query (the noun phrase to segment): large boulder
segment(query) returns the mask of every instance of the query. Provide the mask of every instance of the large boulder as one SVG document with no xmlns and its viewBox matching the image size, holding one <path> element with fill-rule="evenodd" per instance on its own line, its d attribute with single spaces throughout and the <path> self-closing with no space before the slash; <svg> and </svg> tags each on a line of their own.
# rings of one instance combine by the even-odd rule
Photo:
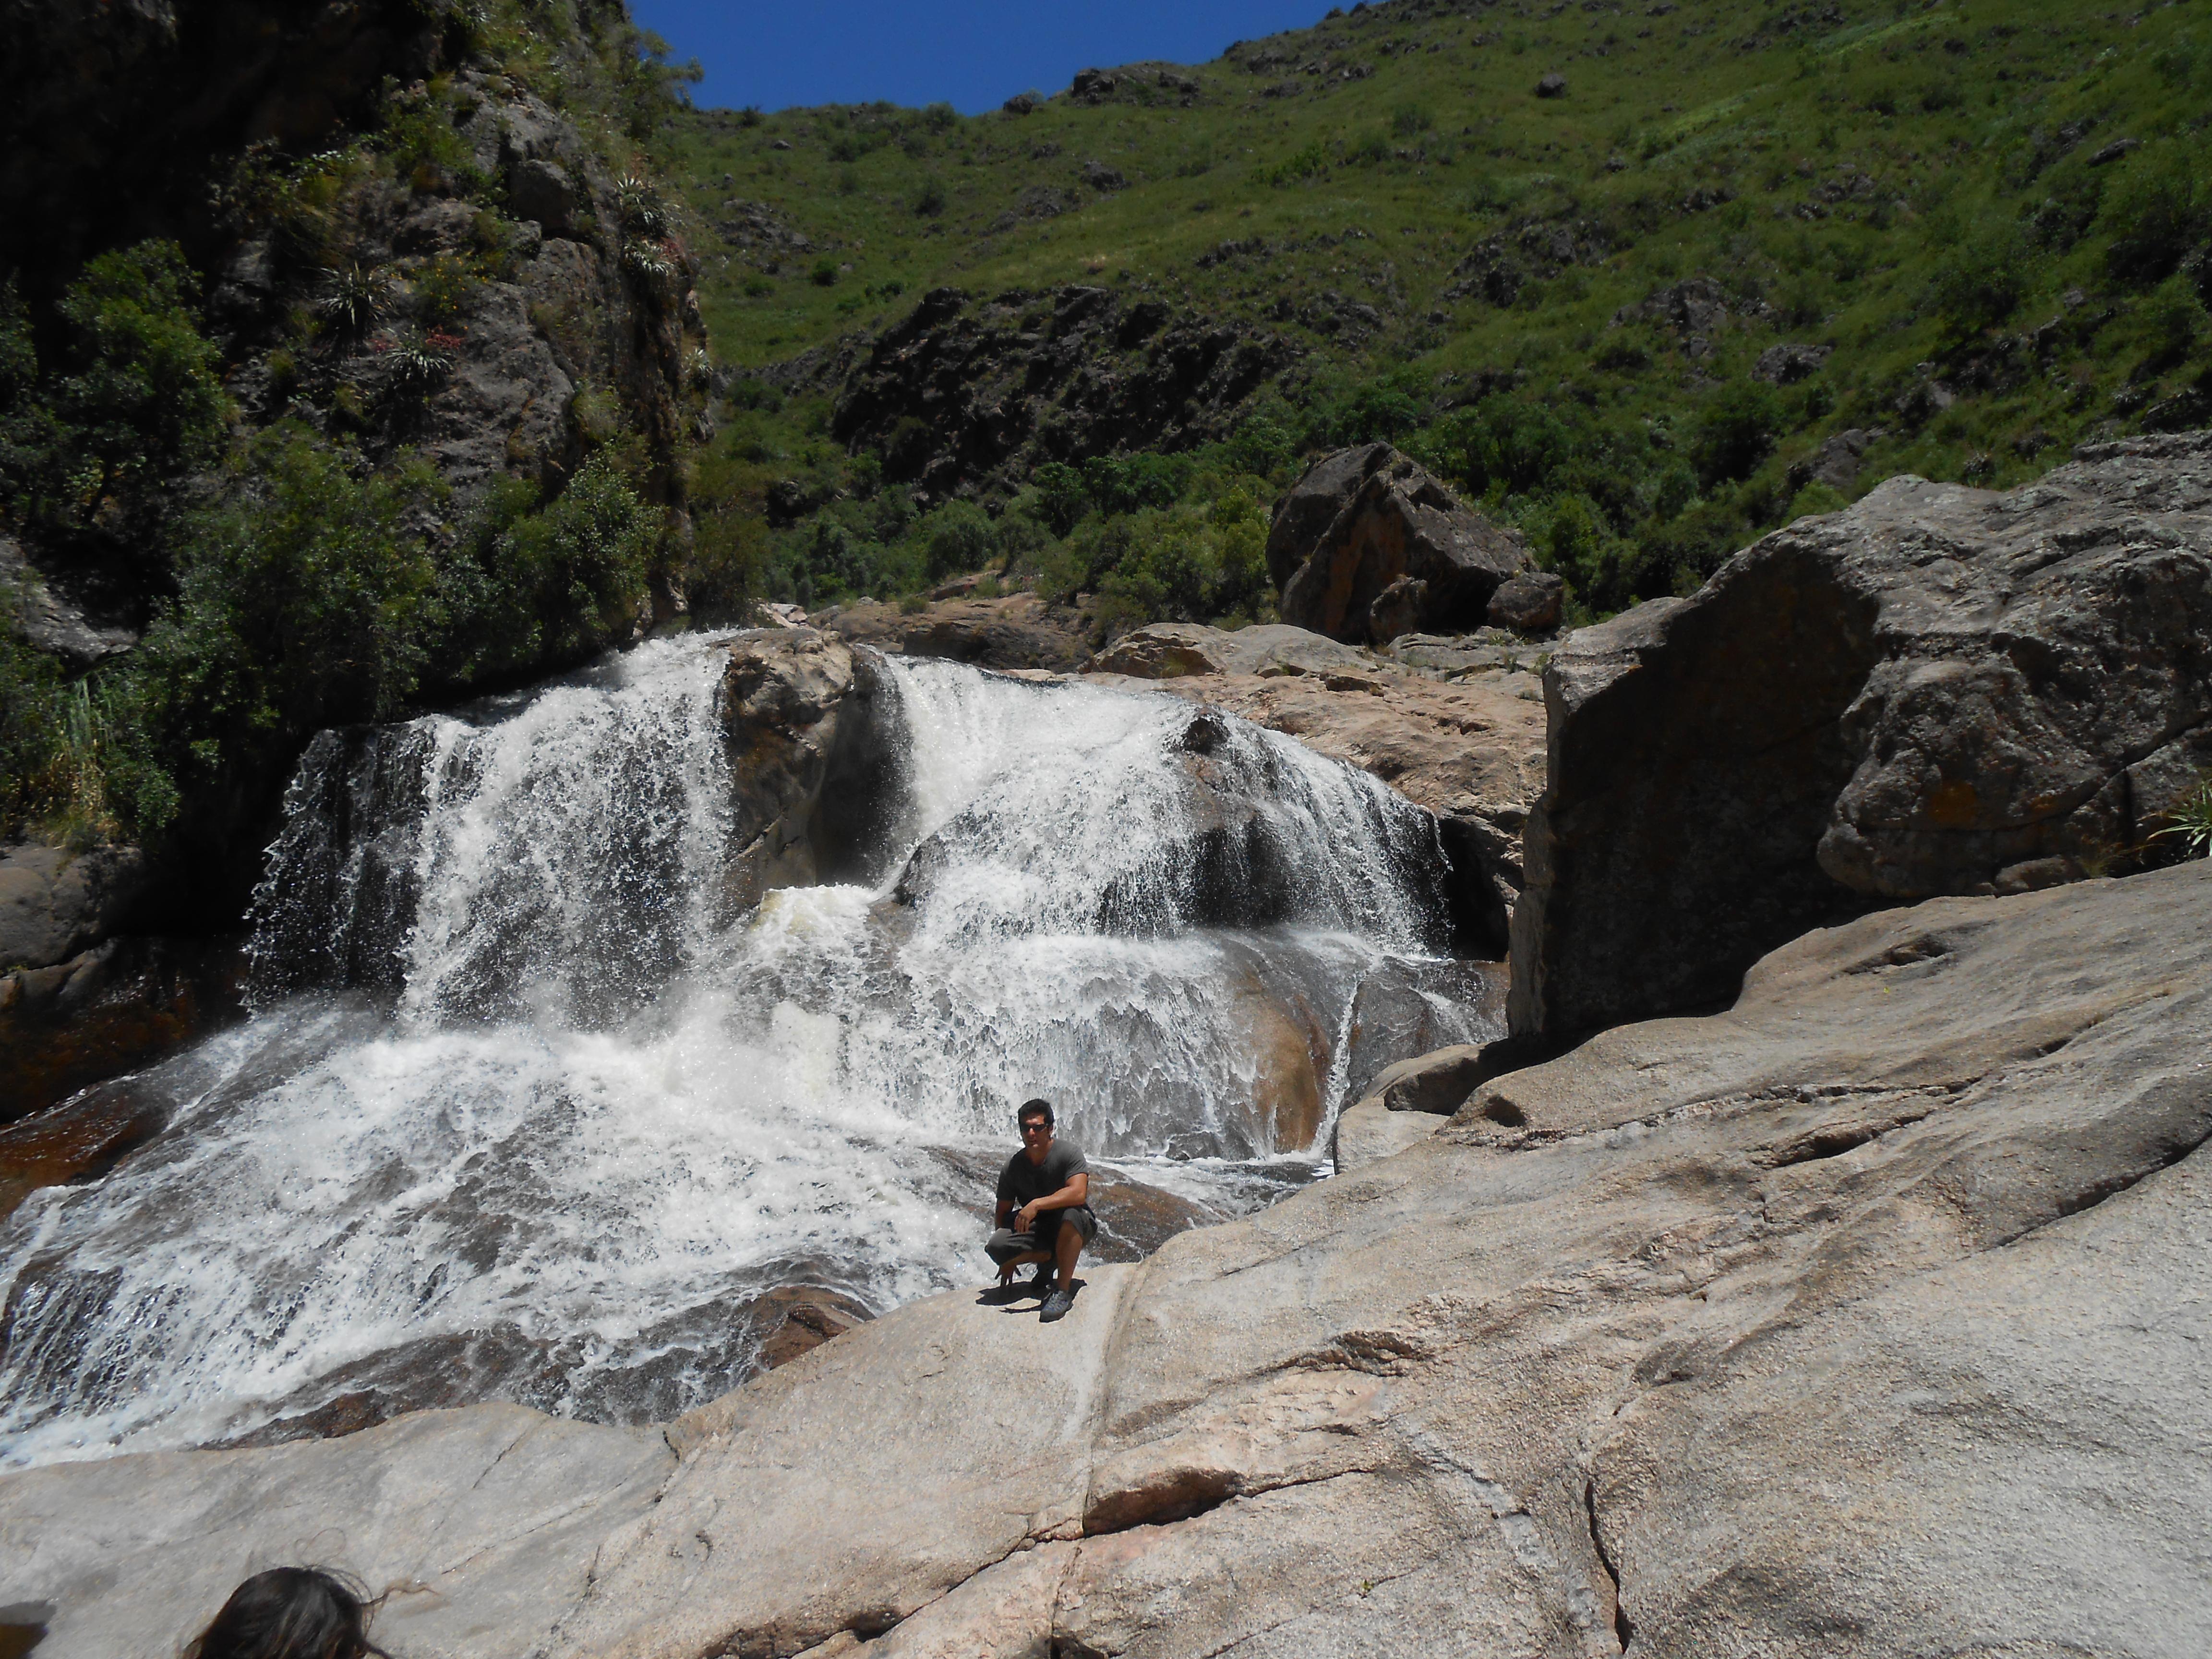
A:
<svg viewBox="0 0 2212 1659">
<path fill-rule="evenodd" d="M 305 1548 L 389 1591 L 379 1632 L 395 1650 L 566 1659 L 690 1659 L 700 1654 L 1120 1655 L 1453 1653 L 1479 1659 L 1942 1655 L 2194 1654 L 2212 1643 L 2212 1411 L 2203 1241 L 2212 1223 L 2212 863 L 2002 898 L 1942 898 L 1808 937 L 1763 962 L 1729 1013 L 1615 1030 L 1561 1060 L 1494 1081 L 1430 1136 L 1244 1220 L 1181 1234 L 1144 1266 L 1097 1267 L 1062 1324 L 963 1288 L 862 1325 L 651 1437 L 491 1407 L 412 1417 L 348 1439 L 268 1450 L 137 1455 L 0 1475 L 0 1603 L 50 1609 L 40 1659 L 149 1659 L 174 1653 L 244 1573 Z"/>
<path fill-rule="evenodd" d="M 83 850 L 20 844 L 0 851 L 0 970 L 46 968 L 71 957 L 113 932 L 146 891 L 148 882 L 147 861 L 138 849 L 125 846 Z"/>
<path fill-rule="evenodd" d="M 851 644 L 866 644 L 908 655 L 951 660 L 994 671 L 1040 670 L 1063 672 L 1078 666 L 1089 653 L 1090 615 L 1076 606 L 1052 605 L 1034 592 L 1022 592 L 995 598 L 953 597 L 931 602 L 915 611 L 885 602 L 864 600 L 822 612 L 812 620 L 824 632 Z"/>
<path fill-rule="evenodd" d="M 1738 555 L 1693 598 L 1657 600 L 1567 639 L 1545 674 L 1550 721 L 1547 787 L 1527 831 L 1528 888 L 1514 919 L 1514 1035 L 1554 1043 L 1618 1021 L 1725 1002 L 1757 956 L 1800 933 L 1901 900 L 2039 886 L 2134 856 L 2212 759 L 2212 435 L 2199 434 L 2095 446 L 2037 483 L 2003 494 L 1899 477 L 1842 513 L 1801 520 Z"/>
<path fill-rule="evenodd" d="M 1381 644 L 1410 632 L 1462 632 L 1482 625 L 1501 586 L 1528 568 L 1525 544 L 1518 532 L 1497 526 L 1465 507 L 1447 487 L 1385 443 L 1331 454 L 1317 462 L 1278 507 L 1267 550 L 1271 573 L 1281 572 L 1283 620 L 1344 641 Z M 1526 615 L 1534 596 L 1515 591 L 1513 610 Z"/>
<path fill-rule="evenodd" d="M 896 763 L 880 739 L 873 707 L 884 688 L 866 653 L 811 628 L 769 628 L 741 632 L 728 647 L 723 697 L 725 745 L 732 777 L 733 851 L 722 878 L 732 908 L 750 908 L 772 889 L 816 884 L 858 870 L 883 841 L 878 817 L 898 810 L 895 789 L 887 787 L 887 769 Z"/>
</svg>

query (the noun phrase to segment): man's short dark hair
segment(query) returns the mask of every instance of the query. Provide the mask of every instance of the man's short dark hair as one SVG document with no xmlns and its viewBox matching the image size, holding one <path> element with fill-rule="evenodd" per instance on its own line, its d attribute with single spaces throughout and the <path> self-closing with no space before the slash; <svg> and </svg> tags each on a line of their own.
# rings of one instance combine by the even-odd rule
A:
<svg viewBox="0 0 2212 1659">
<path fill-rule="evenodd" d="M 1049 1101 L 1040 1097 L 1028 1100 L 1018 1109 L 1017 1116 L 1018 1123 L 1024 1123 L 1033 1116 L 1041 1115 L 1048 1127 L 1054 1125 L 1054 1108 Z"/>
</svg>

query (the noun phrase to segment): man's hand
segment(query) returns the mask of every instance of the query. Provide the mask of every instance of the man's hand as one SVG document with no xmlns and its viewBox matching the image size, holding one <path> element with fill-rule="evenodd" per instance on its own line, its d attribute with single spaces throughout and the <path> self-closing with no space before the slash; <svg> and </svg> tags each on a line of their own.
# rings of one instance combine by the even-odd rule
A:
<svg viewBox="0 0 2212 1659">
<path fill-rule="evenodd" d="M 1033 1202 L 1020 1206 L 1015 1212 L 1012 1221 L 1012 1231 L 1017 1233 L 1028 1233 L 1033 1231 L 1036 1206 Z"/>
</svg>

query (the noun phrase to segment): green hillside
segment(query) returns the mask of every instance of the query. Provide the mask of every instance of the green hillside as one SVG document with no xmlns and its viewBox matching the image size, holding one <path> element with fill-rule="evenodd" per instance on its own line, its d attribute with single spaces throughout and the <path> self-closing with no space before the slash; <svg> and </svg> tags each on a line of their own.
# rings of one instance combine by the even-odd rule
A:
<svg viewBox="0 0 2212 1659">
<path fill-rule="evenodd" d="M 2123 16 L 2045 0 L 2003 7 L 1682 4 L 1450 7 L 1398 0 L 1240 47 L 1201 68 L 1115 70 L 1110 88 L 977 118 L 876 106 L 682 117 L 669 160 L 691 210 L 705 317 L 737 405 L 698 462 L 702 546 L 725 574 L 790 596 L 908 589 L 993 543 L 965 508 L 916 518 L 876 454 L 849 455 L 828 434 L 834 376 L 780 396 L 749 374 L 897 320 L 925 290 L 953 284 L 975 299 L 1086 283 L 1278 337 L 1303 355 L 1251 403 L 1244 444 L 1166 465 L 1133 498 L 1125 469 L 990 501 L 998 545 L 1048 582 L 1105 586 L 1133 547 L 1161 568 L 1123 586 L 1123 612 L 1263 611 L 1268 598 L 1243 568 L 1250 504 L 1294 472 L 1296 452 L 1369 437 L 1393 437 L 1532 535 L 1589 615 L 1692 585 L 1759 531 L 1904 471 L 2001 486 L 2045 471 L 2081 438 L 2212 419 L 2204 295 L 2212 289 L 2212 25 L 2192 3 Z M 787 500 L 829 504 L 773 532 L 762 520 L 779 480 Z"/>
</svg>

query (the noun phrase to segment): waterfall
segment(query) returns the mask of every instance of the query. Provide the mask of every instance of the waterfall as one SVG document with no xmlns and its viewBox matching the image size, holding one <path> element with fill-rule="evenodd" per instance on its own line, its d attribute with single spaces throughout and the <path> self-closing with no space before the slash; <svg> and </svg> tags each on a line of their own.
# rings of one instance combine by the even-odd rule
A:
<svg viewBox="0 0 2212 1659">
<path fill-rule="evenodd" d="M 1164 695 L 1019 681 L 943 663 L 887 659 L 880 705 L 900 796 L 865 883 L 783 889 L 740 913 L 723 878 L 734 851 L 715 640 L 647 644 L 564 682 L 453 714 L 317 738 L 299 764 L 254 908 L 255 1016 L 126 1086 L 166 1106 L 165 1130 L 98 1184 L 37 1192 L 0 1229 L 0 1462 L 14 1464 L 222 1440 L 369 1389 L 416 1405 L 502 1397 L 605 1420 L 661 1419 L 735 1385 L 756 1364 L 750 1299 L 794 1282 L 832 1287 L 875 1310 L 989 1275 L 979 1246 L 1015 1103 L 1042 1093 L 1110 1180 L 1157 1187 L 1212 1215 L 1236 1214 L 1324 1171 L 1328 1127 L 1346 1091 L 1410 1048 L 1497 1035 L 1474 1005 L 1472 969 L 1439 954 L 1435 827 L 1374 779 L 1277 735 Z"/>
</svg>

